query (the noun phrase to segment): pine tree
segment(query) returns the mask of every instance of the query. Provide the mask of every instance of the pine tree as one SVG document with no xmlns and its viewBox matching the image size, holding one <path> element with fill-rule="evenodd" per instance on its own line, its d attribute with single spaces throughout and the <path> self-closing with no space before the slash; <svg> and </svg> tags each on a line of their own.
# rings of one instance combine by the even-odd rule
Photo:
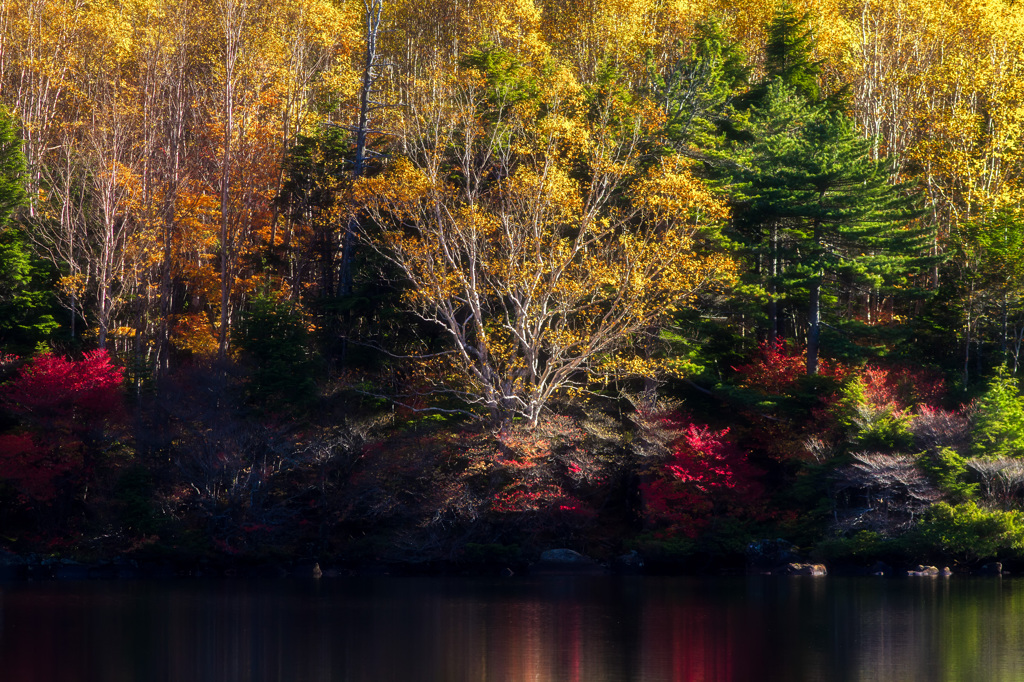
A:
<svg viewBox="0 0 1024 682">
<path fill-rule="evenodd" d="M 1021 395 L 1017 378 L 1009 374 L 1005 367 L 1001 367 L 990 382 L 985 392 L 977 402 L 977 410 L 972 423 L 973 448 L 975 456 L 984 457 L 1018 457 L 1024 454 L 1024 396 Z"/>
<path fill-rule="evenodd" d="M 669 145 L 685 152 L 692 146 L 707 148 L 716 146 L 730 115 L 733 111 L 733 102 L 748 83 L 749 73 L 746 56 L 738 43 L 730 42 L 720 24 L 713 19 L 696 25 L 688 56 L 674 63 L 662 73 L 652 73 L 651 84 L 653 93 L 664 109 L 666 120 L 664 133 Z"/>
<path fill-rule="evenodd" d="M 817 103 L 821 101 L 821 91 L 817 81 L 821 73 L 821 60 L 813 60 L 814 38 L 809 25 L 809 14 L 798 15 L 795 9 L 787 3 L 783 5 L 776 11 L 769 29 L 769 36 L 766 48 L 766 57 L 765 68 L 767 76 L 760 86 L 752 92 L 756 95 L 766 95 L 768 84 L 779 80 L 794 90 L 800 97 L 809 102 Z"/>
<path fill-rule="evenodd" d="M 789 289 L 807 292 L 807 372 L 817 373 L 821 328 L 822 288 L 827 278 L 844 277 L 880 285 L 886 277 L 897 276 L 913 269 L 925 235 L 904 225 L 917 216 L 910 188 L 890 184 L 885 160 L 873 161 L 870 157 L 870 142 L 858 136 L 848 115 L 808 101 L 780 79 L 769 87 L 764 104 L 751 112 L 750 129 L 755 141 L 736 150 L 741 169 L 735 175 L 741 207 L 747 222 L 770 225 L 768 255 L 775 260 L 773 271 Z"/>
<path fill-rule="evenodd" d="M 802 300 L 807 307 L 807 373 L 817 373 L 820 342 L 823 285 L 838 278 L 879 286 L 885 281 L 903 278 L 914 269 L 924 235 L 903 226 L 916 216 L 910 187 L 890 184 L 887 160 L 871 161 L 870 142 L 859 135 L 843 105 L 844 89 L 825 96 L 818 82 L 823 67 L 814 56 L 815 42 L 807 14 L 798 14 L 790 5 L 783 5 L 776 13 L 769 29 L 764 78 L 739 99 L 731 147 L 725 153 L 736 167 L 729 172 L 736 191 L 733 227 L 754 263 L 755 278 L 767 295 L 767 338 L 773 344 L 779 334 L 780 302 Z"/>
<path fill-rule="evenodd" d="M 0 230 L 4 227 L 13 213 L 27 201 L 25 189 L 26 164 L 21 145 L 21 140 L 17 132 L 15 124 L 10 114 L 4 107 L 0 106 Z"/>
<path fill-rule="evenodd" d="M 10 225 L 12 215 L 26 203 L 27 197 L 24 189 L 26 166 L 21 147 L 21 141 L 11 116 L 4 108 L 0 107 L 0 346 L 14 352 L 31 352 L 58 327 L 53 316 L 54 298 L 51 289 L 52 279 L 43 262 L 32 255 L 25 233 L 15 225 Z"/>
</svg>

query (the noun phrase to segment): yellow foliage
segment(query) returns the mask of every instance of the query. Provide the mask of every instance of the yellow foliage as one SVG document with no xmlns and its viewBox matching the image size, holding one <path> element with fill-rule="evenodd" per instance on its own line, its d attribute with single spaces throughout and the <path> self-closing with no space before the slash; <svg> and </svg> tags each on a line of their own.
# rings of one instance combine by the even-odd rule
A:
<svg viewBox="0 0 1024 682">
<path fill-rule="evenodd" d="M 197 356 L 211 357 L 217 352 L 218 342 L 212 326 L 203 314 L 184 314 L 176 316 L 173 322 L 173 330 L 172 341 L 177 348 Z"/>
<path fill-rule="evenodd" d="M 564 74 L 551 102 L 542 89 L 539 102 L 479 115 L 482 100 L 471 91 L 477 84 L 452 84 L 411 114 L 430 124 L 428 137 L 416 126 L 402 142 L 411 153 L 395 161 L 387 173 L 358 182 L 356 195 L 378 224 L 388 226 L 373 245 L 399 268 L 411 285 L 405 298 L 418 315 L 442 327 L 453 351 L 426 363 L 437 382 L 502 420 L 518 414 L 534 424 L 552 396 L 575 390 L 604 374 L 630 372 L 646 375 L 665 369 L 661 364 L 624 355 L 632 337 L 656 325 L 704 292 L 727 286 L 736 276 L 736 265 L 728 255 L 703 247 L 700 232 L 715 229 L 728 215 L 723 201 L 694 176 L 689 162 L 670 158 L 643 172 L 637 145 L 646 104 L 610 99 L 607 106 L 615 114 L 593 117 L 577 98 L 562 96 L 569 89 Z"/>
</svg>

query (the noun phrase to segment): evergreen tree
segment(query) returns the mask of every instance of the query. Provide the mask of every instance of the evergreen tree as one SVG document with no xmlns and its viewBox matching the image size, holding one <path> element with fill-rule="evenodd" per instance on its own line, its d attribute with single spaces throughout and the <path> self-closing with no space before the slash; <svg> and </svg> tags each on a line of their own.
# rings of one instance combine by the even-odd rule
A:
<svg viewBox="0 0 1024 682">
<path fill-rule="evenodd" d="M 888 277 L 904 275 L 913 268 L 923 246 L 923 233 L 901 227 L 917 215 L 909 188 L 890 184 L 885 161 L 871 161 L 869 141 L 858 136 L 848 115 L 809 102 L 798 92 L 780 80 L 769 87 L 764 104 L 753 110 L 749 126 L 755 141 L 735 149 L 740 168 L 735 174 L 743 219 L 749 224 L 768 227 L 769 245 L 759 245 L 770 261 L 771 286 L 784 281 L 790 290 L 803 290 L 807 297 L 807 373 L 817 373 L 822 307 L 822 287 L 827 278 L 840 276 L 879 285 Z"/>
<path fill-rule="evenodd" d="M 10 113 L 0 105 L 0 229 L 5 226 L 12 214 L 26 202 L 25 182 L 26 166 L 21 146 L 21 141 Z"/>
<path fill-rule="evenodd" d="M 663 73 L 652 73 L 651 84 L 655 96 L 663 105 L 666 117 L 665 137 L 671 147 L 685 151 L 691 147 L 706 148 L 715 147 L 733 112 L 733 104 L 741 89 L 747 85 L 749 74 L 746 56 L 738 44 L 729 41 L 721 25 L 712 19 L 697 25 L 688 55 L 675 63 Z"/>
<path fill-rule="evenodd" d="M 257 404 L 270 407 L 302 407 L 310 404 L 316 398 L 316 387 L 313 377 L 315 368 L 310 356 L 307 330 L 300 313 L 293 304 L 278 299 L 269 292 L 262 292 L 253 298 L 236 329 L 237 342 L 247 359 L 253 363 L 248 388 L 249 398 Z"/>
<path fill-rule="evenodd" d="M 986 390 L 977 403 L 977 410 L 972 423 L 973 448 L 975 456 L 1004 457 L 1008 456 L 1017 457 L 1024 455 L 1024 397 L 1020 393 L 1018 380 L 1001 367 L 991 381 Z"/>
<path fill-rule="evenodd" d="M 26 167 L 20 141 L 12 116 L 0 106 L 0 347 L 19 353 L 30 353 L 58 327 L 53 315 L 56 303 L 52 290 L 53 278 L 46 265 L 32 254 L 23 231 L 10 223 L 12 215 L 28 200 L 24 187 Z"/>
<path fill-rule="evenodd" d="M 809 13 L 799 14 L 789 3 L 783 5 L 777 10 L 769 27 L 769 38 L 766 46 L 765 79 L 753 92 L 755 102 L 767 94 L 768 85 L 776 81 L 780 81 L 788 86 L 800 97 L 806 101 L 816 103 L 821 102 L 821 90 L 817 80 L 821 74 L 822 61 L 813 59 L 814 37 L 809 25 Z"/>
<path fill-rule="evenodd" d="M 961 226 L 948 238 L 953 250 L 948 280 L 956 290 L 954 295 L 961 303 L 953 308 L 956 318 L 955 326 L 963 332 L 963 372 L 965 385 L 969 379 L 970 349 L 972 343 L 980 350 L 983 344 L 998 345 L 1003 361 L 1012 359 L 1014 373 L 1019 368 L 1024 332 L 1024 261 L 1019 257 L 1024 250 L 1024 213 L 1019 209 L 1002 208 Z"/>
<path fill-rule="evenodd" d="M 55 318 L 56 301 L 52 289 L 54 279 L 51 269 L 31 252 L 24 233 L 15 227 L 0 228 L 0 349 L 19 354 L 29 354 L 36 350 L 59 326 Z"/>
<path fill-rule="evenodd" d="M 780 302 L 800 300 L 806 307 L 807 372 L 816 374 L 820 343 L 823 285 L 839 279 L 876 286 L 904 278 L 915 268 L 924 235 L 901 226 L 916 216 L 909 187 L 890 185 L 887 160 L 871 161 L 869 140 L 860 138 L 842 104 L 843 90 L 824 97 L 818 82 L 822 63 L 813 56 L 815 45 L 807 14 L 800 14 L 786 4 L 776 12 L 769 30 L 764 79 L 749 90 L 737 105 L 745 114 L 736 117 L 736 133 L 726 155 L 737 166 L 729 171 L 736 190 L 734 229 L 753 260 L 754 279 L 766 292 L 767 339 L 774 344 L 779 333 Z"/>
</svg>

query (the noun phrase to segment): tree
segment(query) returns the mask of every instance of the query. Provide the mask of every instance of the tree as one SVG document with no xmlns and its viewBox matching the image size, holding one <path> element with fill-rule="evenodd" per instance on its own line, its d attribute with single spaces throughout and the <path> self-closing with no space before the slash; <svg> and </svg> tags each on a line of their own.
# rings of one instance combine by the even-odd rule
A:
<svg viewBox="0 0 1024 682">
<path fill-rule="evenodd" d="M 27 179 L 25 159 L 22 153 L 20 136 L 18 135 L 10 114 L 5 107 L 0 106 L 0 228 L 6 225 L 12 214 L 26 203 L 25 183 Z"/>
<path fill-rule="evenodd" d="M 788 279 L 790 288 L 801 287 L 807 291 L 807 372 L 817 373 L 821 326 L 822 288 L 828 276 L 840 275 L 880 286 L 886 278 L 905 278 L 923 252 L 925 233 L 905 227 L 918 215 L 910 188 L 890 184 L 885 161 L 870 160 L 870 142 L 858 136 L 845 113 L 807 104 L 786 86 L 779 82 L 770 88 L 765 105 L 754 110 L 751 124 L 757 141 L 738 154 L 742 170 L 736 173 L 745 210 L 757 220 L 779 226 L 784 247 L 774 247 L 772 255 L 790 261 L 781 274 Z"/>
<path fill-rule="evenodd" d="M 52 288 L 52 273 L 32 252 L 22 231 L 12 226 L 0 230 L 0 346 L 12 352 L 32 352 L 52 334 L 59 326 L 53 315 L 55 304 Z"/>
<path fill-rule="evenodd" d="M 748 95 L 747 99 L 756 103 L 764 99 L 771 84 L 776 80 L 784 83 L 792 89 L 794 93 L 807 102 L 818 103 L 822 100 L 822 93 L 818 80 L 822 71 L 822 62 L 812 57 L 815 40 L 809 24 L 810 13 L 799 14 L 789 3 L 785 3 L 776 10 L 768 29 L 768 38 L 765 50 L 765 67 L 766 77 Z"/>
<path fill-rule="evenodd" d="M 645 120 L 655 115 L 653 103 L 630 103 L 612 82 L 588 95 L 564 68 L 536 69 L 505 54 L 471 53 L 461 74 L 438 78 L 410 99 L 410 112 L 402 141 L 406 154 L 381 175 L 359 182 L 368 212 L 383 229 L 373 244 L 406 278 L 408 306 L 444 338 L 444 347 L 422 361 L 433 365 L 423 390 L 459 400 L 458 411 L 479 416 L 478 408 L 499 427 L 518 417 L 534 427 L 554 397 L 586 388 L 591 379 L 618 374 L 646 375 L 656 369 L 628 352 L 631 340 L 694 299 L 697 293 L 726 284 L 734 272 L 729 257 L 702 249 L 702 235 L 713 233 L 725 215 L 724 206 L 691 172 L 688 161 L 673 157 L 647 167 L 637 151 Z"/>
<path fill-rule="evenodd" d="M 755 260 L 755 270 L 768 293 L 768 341 L 773 344 L 779 332 L 778 300 L 783 289 L 790 298 L 806 295 L 807 372 L 817 373 L 820 339 L 823 284 L 840 277 L 878 287 L 886 280 L 905 278 L 922 250 L 924 233 L 903 227 L 916 216 L 910 187 L 891 184 L 887 161 L 871 157 L 872 144 L 858 135 L 842 103 L 844 88 L 824 97 L 818 82 L 822 61 L 813 59 L 814 39 L 808 25 L 808 14 L 799 15 L 789 6 L 777 10 L 770 27 L 766 53 L 766 77 L 741 98 L 740 108 L 747 108 L 746 119 L 738 116 L 730 160 L 739 166 L 731 172 L 737 191 L 739 207 L 734 225 Z"/>
<path fill-rule="evenodd" d="M 52 295 L 44 288 L 48 285 L 45 268 L 31 252 L 24 233 L 16 227 L 8 224 L 13 213 L 28 202 L 24 186 L 27 179 L 25 161 L 21 147 L 21 142 L 9 113 L 0 105 L 0 344 L 10 349 L 30 351 L 58 326 L 51 314 Z"/>
<path fill-rule="evenodd" d="M 1024 262 L 1020 259 L 1024 248 L 1024 218 L 1018 210 L 1002 209 L 982 216 L 957 228 L 949 237 L 953 259 L 950 267 L 960 300 L 956 310 L 962 322 L 964 351 L 963 356 L 963 375 L 965 385 L 968 381 L 972 342 L 977 348 L 976 359 L 980 357 L 982 342 L 998 343 L 1005 360 L 1013 358 L 1013 373 L 1017 372 L 1024 336 L 1024 323 L 1020 292 L 1024 284 Z"/>
<path fill-rule="evenodd" d="M 19 419 L 19 428 L 12 433 L 0 436 L 0 478 L 11 481 L 26 499 L 42 502 L 52 502 L 61 483 L 76 491 L 88 486 L 106 430 L 121 414 L 123 371 L 112 364 L 106 350 L 96 350 L 76 361 L 49 354 L 40 355 L 24 366 L 16 378 L 0 387 L 0 405 Z"/>
<path fill-rule="evenodd" d="M 1018 379 L 1007 372 L 1004 368 L 1000 368 L 990 382 L 977 404 L 977 410 L 972 423 L 973 448 L 976 456 L 987 457 L 1019 457 L 1024 455 L 1024 397 L 1021 396 Z"/>
<path fill-rule="evenodd" d="M 656 98 L 663 103 L 665 118 L 665 136 L 669 144 L 686 154 L 690 146 L 701 147 L 716 146 L 717 140 L 733 109 L 733 104 L 741 87 L 747 84 L 749 73 L 746 56 L 738 45 L 729 41 L 720 24 L 713 20 L 698 24 L 695 28 L 688 54 L 661 72 L 652 72 L 652 89 Z"/>
<path fill-rule="evenodd" d="M 315 399 L 316 384 L 313 380 L 313 366 L 308 356 L 308 338 L 306 326 L 295 306 L 286 301 L 276 300 L 271 292 L 265 291 L 254 297 L 239 321 L 236 332 L 239 346 L 253 363 L 248 389 L 249 396 L 253 401 L 273 407 L 281 405 L 307 405 Z"/>
</svg>

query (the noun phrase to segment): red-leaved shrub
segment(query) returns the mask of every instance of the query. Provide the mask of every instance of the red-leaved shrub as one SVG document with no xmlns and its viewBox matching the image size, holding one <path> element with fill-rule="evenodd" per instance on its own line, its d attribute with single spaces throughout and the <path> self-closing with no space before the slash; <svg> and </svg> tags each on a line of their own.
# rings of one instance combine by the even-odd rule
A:
<svg viewBox="0 0 1024 682">
<path fill-rule="evenodd" d="M 57 495 L 57 482 L 71 478 L 88 478 L 90 448 L 103 437 L 104 430 L 122 414 L 122 370 L 112 364 L 104 349 L 85 354 L 82 360 L 75 361 L 48 354 L 37 357 L 21 369 L 16 377 L 0 388 L 0 405 L 16 417 L 20 423 L 14 432 L 0 435 L 0 478 L 12 483 L 23 499 L 48 503 Z"/>
<path fill-rule="evenodd" d="M 692 538 L 697 537 L 707 526 L 713 514 L 743 515 L 747 507 L 761 496 L 763 489 L 757 479 L 759 473 L 747 460 L 746 454 L 733 443 L 726 439 L 729 429 L 718 431 L 691 423 L 685 425 L 677 418 L 666 418 L 678 428 L 679 436 L 671 445 L 671 454 L 658 470 L 657 478 L 642 485 L 647 519 L 667 535 L 681 535 Z"/>
</svg>

